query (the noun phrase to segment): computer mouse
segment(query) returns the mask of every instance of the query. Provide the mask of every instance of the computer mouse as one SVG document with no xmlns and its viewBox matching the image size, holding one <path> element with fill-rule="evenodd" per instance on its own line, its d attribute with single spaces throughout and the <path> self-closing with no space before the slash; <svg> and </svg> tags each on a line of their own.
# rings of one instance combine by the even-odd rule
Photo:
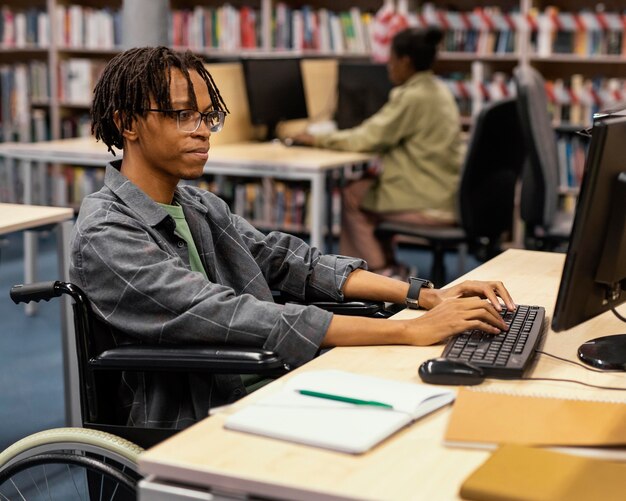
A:
<svg viewBox="0 0 626 501">
<path fill-rule="evenodd" d="M 421 364 L 418 370 L 418 374 L 423 381 L 430 384 L 457 385 L 474 385 L 482 383 L 485 377 L 482 369 L 474 364 L 445 358 L 436 358 L 427 360 Z"/>
</svg>

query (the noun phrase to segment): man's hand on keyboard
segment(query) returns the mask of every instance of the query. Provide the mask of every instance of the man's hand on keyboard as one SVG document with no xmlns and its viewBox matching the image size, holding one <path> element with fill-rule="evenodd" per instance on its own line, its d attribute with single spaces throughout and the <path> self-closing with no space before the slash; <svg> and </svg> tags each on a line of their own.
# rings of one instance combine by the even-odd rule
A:
<svg viewBox="0 0 626 501">
<path fill-rule="evenodd" d="M 433 344 L 441 341 L 452 335 L 461 333 L 467 330 L 479 329 L 495 335 L 507 330 L 507 326 L 494 306 L 490 301 L 476 297 L 453 297 L 445 299 L 421 317 L 409 321 L 411 331 L 414 327 L 415 336 L 420 339 L 416 344 Z"/>
<path fill-rule="evenodd" d="M 429 309 L 439 304 L 443 301 L 450 298 L 473 297 L 477 297 L 487 299 L 494 305 L 497 310 L 501 309 L 499 297 L 503 301 L 508 310 L 515 310 L 515 305 L 508 291 L 502 282 L 498 281 L 465 281 L 457 285 L 442 289 L 434 289 L 423 299 L 427 299 L 430 304 L 426 304 L 420 299 L 420 304 Z"/>
</svg>

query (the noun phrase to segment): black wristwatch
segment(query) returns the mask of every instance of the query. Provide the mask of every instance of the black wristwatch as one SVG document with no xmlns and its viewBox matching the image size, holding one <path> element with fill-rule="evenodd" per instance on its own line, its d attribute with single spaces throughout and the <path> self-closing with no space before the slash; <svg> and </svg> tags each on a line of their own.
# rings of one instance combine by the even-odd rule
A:
<svg viewBox="0 0 626 501">
<path fill-rule="evenodd" d="M 429 280 L 413 277 L 409 277 L 409 288 L 405 302 L 409 309 L 419 309 L 419 296 L 422 288 L 433 288 L 434 284 Z"/>
</svg>

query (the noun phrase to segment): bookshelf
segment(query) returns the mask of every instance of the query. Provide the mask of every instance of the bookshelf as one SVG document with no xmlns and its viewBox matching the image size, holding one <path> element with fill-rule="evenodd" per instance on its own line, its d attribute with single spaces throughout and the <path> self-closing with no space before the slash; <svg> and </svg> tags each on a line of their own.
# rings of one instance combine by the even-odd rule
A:
<svg viewBox="0 0 626 501">
<path fill-rule="evenodd" d="M 562 113 L 561 119 L 568 121 L 570 107 L 582 107 L 581 125 L 589 121 L 591 106 L 605 106 L 626 97 L 626 68 L 625 15 L 620 1 L 614 0 L 598 4 L 589 0 L 508 0 L 497 2 L 490 0 L 437 0 L 428 2 L 397 0 L 407 8 L 406 21 L 411 25 L 438 24 L 446 33 L 436 70 L 449 84 L 467 118 L 476 113 L 484 102 L 512 93 L 511 72 L 516 64 L 527 63 L 538 68 L 547 80 L 565 89 L 555 94 L 555 104 Z M 30 111 L 37 109 L 38 130 L 45 131 L 41 124 L 41 111 L 46 115 L 47 137 L 55 139 L 79 134 L 82 129 L 80 118 L 85 116 L 89 105 L 89 90 L 106 60 L 119 51 L 122 44 L 122 0 L 8 0 L 0 4 L 0 64 L 5 73 L 19 80 L 26 76 L 30 93 L 19 99 L 17 109 L 26 109 L 18 119 L 4 120 L 2 140 L 12 138 L 20 140 L 41 139 L 28 134 L 5 130 L 8 124 L 33 121 Z M 171 0 L 171 14 L 166 21 L 172 46 L 179 49 L 190 48 L 211 61 L 258 55 L 297 55 L 307 58 L 332 57 L 369 57 L 374 49 L 371 38 L 376 32 L 377 13 L 381 10 L 381 1 L 363 0 L 354 5 L 346 0 L 311 0 L 237 0 L 226 3 L 219 0 Z"/>
<path fill-rule="evenodd" d="M 571 124 L 570 129 L 588 125 L 593 112 L 626 99 L 626 15 L 620 0 L 608 0 L 600 4 L 591 0 L 437 0 L 426 2 L 415 0 L 396 0 L 406 22 L 411 25 L 438 24 L 447 34 L 435 68 L 453 92 L 462 112 L 464 125 L 469 127 L 473 117 L 484 103 L 514 94 L 511 73 L 516 64 L 531 64 L 546 77 L 555 124 Z M 0 3 L 0 141 L 26 141 L 65 138 L 89 134 L 89 93 L 105 62 L 122 49 L 122 0 L 7 0 Z M 341 58 L 367 58 L 379 51 L 381 13 L 390 0 L 362 0 L 356 3 L 345 0 L 237 0 L 170 0 L 171 15 L 163 21 L 169 34 L 170 45 L 178 49 L 190 48 L 211 62 L 237 61 L 240 57 L 297 55 L 322 65 Z M 63 203 L 64 193 L 73 193 L 78 200 L 101 180 L 98 173 L 43 164 L 36 167 L 34 193 L 52 192 L 42 203 Z M 559 148 L 565 158 L 562 168 L 562 191 L 566 194 L 576 193 L 581 148 L 568 133 L 559 133 Z M 20 202 L 21 182 L 19 170 L 9 162 L 0 165 L 0 201 Z M 330 118 L 333 114 L 328 96 L 313 119 Z M 252 133 L 244 118 L 238 117 L 238 126 L 243 128 L 247 140 Z M 240 188 L 240 192 L 265 191 L 261 188 Z M 232 141 L 215 136 L 215 144 Z M 84 189 L 73 188 L 78 178 Z"/>
</svg>

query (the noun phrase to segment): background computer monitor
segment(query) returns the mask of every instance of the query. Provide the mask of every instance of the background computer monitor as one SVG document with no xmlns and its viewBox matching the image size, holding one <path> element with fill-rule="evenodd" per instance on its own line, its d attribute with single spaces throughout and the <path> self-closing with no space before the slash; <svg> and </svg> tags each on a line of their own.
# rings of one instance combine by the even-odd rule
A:
<svg viewBox="0 0 626 501">
<path fill-rule="evenodd" d="M 276 137 L 276 125 L 283 120 L 304 119 L 308 117 L 307 108 L 300 64 L 300 60 L 296 58 L 251 58 L 242 60 L 251 121 L 255 125 L 267 125 L 266 141 Z"/>
<path fill-rule="evenodd" d="M 344 129 L 356 126 L 379 110 L 388 99 L 389 93 L 393 86 L 389 79 L 386 65 L 369 62 L 343 61 L 338 64 L 337 105 L 335 116 L 335 120 L 339 129 Z"/>
<path fill-rule="evenodd" d="M 553 330 L 559 331 L 571 328 L 626 301 L 626 116 L 597 118 L 592 130 L 592 137 L 576 211 L 574 223 L 558 294 L 552 324 Z M 583 344 L 579 349 L 579 357 L 591 365 L 605 369 L 626 369 L 626 334 L 603 336 Z"/>
</svg>

